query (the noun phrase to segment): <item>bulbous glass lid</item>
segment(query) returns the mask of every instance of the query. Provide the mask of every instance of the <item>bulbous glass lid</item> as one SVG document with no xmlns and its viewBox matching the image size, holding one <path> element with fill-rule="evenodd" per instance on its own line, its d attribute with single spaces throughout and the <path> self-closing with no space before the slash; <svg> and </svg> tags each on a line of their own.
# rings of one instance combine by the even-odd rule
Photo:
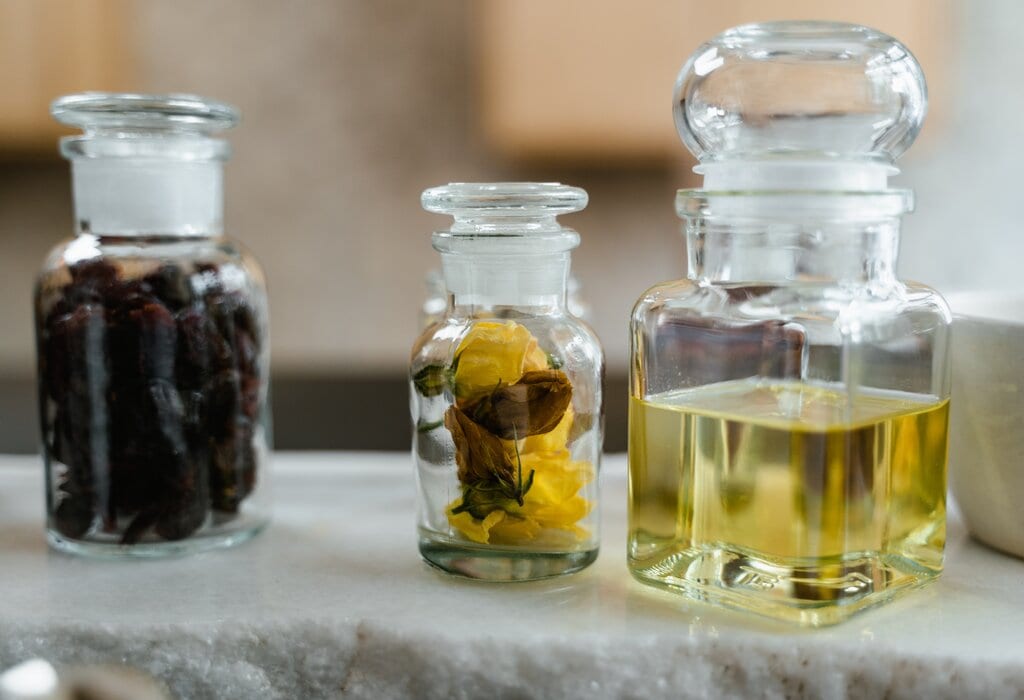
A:
<svg viewBox="0 0 1024 700">
<path fill-rule="evenodd" d="M 699 47 L 683 67 L 676 82 L 674 110 L 677 129 L 686 147 L 702 162 L 785 160 L 843 160 L 891 163 L 910 146 L 921 129 L 927 106 L 926 84 L 920 65 L 907 48 L 893 37 L 863 26 L 828 22 L 776 22 L 733 27 Z"/>
</svg>

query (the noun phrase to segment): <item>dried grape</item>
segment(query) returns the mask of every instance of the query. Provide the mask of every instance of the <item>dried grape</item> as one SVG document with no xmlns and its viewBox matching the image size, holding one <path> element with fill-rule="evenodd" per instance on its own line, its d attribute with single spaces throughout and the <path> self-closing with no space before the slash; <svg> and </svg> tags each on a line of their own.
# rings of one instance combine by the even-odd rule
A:
<svg viewBox="0 0 1024 700">
<path fill-rule="evenodd" d="M 217 264 L 163 264 L 142 277 L 133 278 L 103 258 L 70 265 L 70 280 L 38 315 L 40 397 L 46 452 L 56 467 L 52 526 L 67 538 L 85 538 L 92 529 L 119 536 L 122 543 L 133 544 L 151 536 L 172 541 L 192 536 L 216 512 L 219 522 L 232 517 L 255 486 L 258 471 L 257 426 L 264 408 L 266 379 L 261 361 L 263 336 L 259 311 L 245 293 L 222 285 L 222 270 Z"/>
</svg>

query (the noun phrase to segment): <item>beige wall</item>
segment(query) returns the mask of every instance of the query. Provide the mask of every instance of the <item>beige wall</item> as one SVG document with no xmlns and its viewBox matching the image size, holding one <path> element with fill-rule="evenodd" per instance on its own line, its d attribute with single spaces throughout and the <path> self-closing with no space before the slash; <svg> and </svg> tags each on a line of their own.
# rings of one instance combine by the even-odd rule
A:
<svg viewBox="0 0 1024 700">
<path fill-rule="evenodd" d="M 446 221 L 419 209 L 419 194 L 423 188 L 453 180 L 558 179 L 589 188 L 593 203 L 589 211 L 565 220 L 584 236 L 574 264 L 599 330 L 617 363 L 625 366 L 626 321 L 632 301 L 652 281 L 679 273 L 683 258 L 672 209 L 672 176 L 668 171 L 576 172 L 549 166 L 521 170 L 493 158 L 482 147 L 474 118 L 473 65 L 468 27 L 470 3 L 449 0 L 420 3 L 248 0 L 154 0 L 134 3 L 139 89 L 150 91 L 192 91 L 231 101 L 243 110 L 243 124 L 230 135 L 236 152 L 226 174 L 228 232 L 245 243 L 265 265 L 271 290 L 274 363 L 278 370 L 332 369 L 400 371 L 417 330 L 417 311 L 424 295 L 423 274 L 438 261 L 429 244 L 430 231 Z M 0 164 L 0 232 L 5 242 L 0 262 L 0 323 L 0 371 L 22 373 L 31 369 L 30 298 L 33 273 L 48 248 L 71 229 L 67 166 L 57 161 L 33 165 Z"/>
<path fill-rule="evenodd" d="M 672 207 L 674 188 L 685 180 L 677 166 L 560 168 L 556 163 L 525 168 L 503 160 L 483 146 L 476 112 L 470 0 L 389 3 L 330 0 L 134 0 L 130 27 L 138 45 L 137 88 L 150 91 L 193 91 L 228 100 L 242 108 L 245 122 L 230 136 L 237 152 L 227 171 L 228 229 L 263 261 L 271 287 L 274 357 L 277 370 L 400 371 L 415 333 L 425 271 L 438 264 L 428 234 L 445 220 L 420 211 L 419 191 L 451 180 L 556 179 L 588 188 L 592 204 L 585 213 L 565 219 L 583 234 L 574 265 L 614 371 L 625 371 L 628 313 L 637 295 L 652 282 L 683 274 L 683 249 Z M 1024 251 L 1015 204 L 1024 136 L 1017 123 L 1024 91 L 1017 78 L 1024 63 L 1024 48 L 1015 29 L 1024 19 L 1024 8 L 1012 0 L 960 3 L 951 53 L 957 63 L 946 85 L 949 115 L 919 150 L 910 152 L 901 181 L 918 189 L 920 212 L 908 220 L 903 269 L 942 288 L 1019 284 L 1019 261 Z M 47 249 L 71 230 L 67 165 L 53 160 L 34 163 L 0 162 L 0 372 L 26 375 L 32 370 L 31 293 L 33 275 Z"/>
</svg>

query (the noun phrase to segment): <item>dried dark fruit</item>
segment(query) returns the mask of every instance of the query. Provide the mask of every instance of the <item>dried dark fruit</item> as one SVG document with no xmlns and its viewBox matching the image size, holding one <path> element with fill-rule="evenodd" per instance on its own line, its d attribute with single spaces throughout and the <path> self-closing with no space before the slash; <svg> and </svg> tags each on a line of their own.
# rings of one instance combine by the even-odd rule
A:
<svg viewBox="0 0 1024 700">
<path fill-rule="evenodd" d="M 236 513 L 242 500 L 249 495 L 255 485 L 256 467 L 256 456 L 253 439 L 253 426 L 246 418 L 239 418 L 231 432 L 214 446 L 210 481 L 212 489 L 211 494 L 212 506 L 215 510 L 225 513 Z"/>
<path fill-rule="evenodd" d="M 82 261 L 72 265 L 69 269 L 73 282 L 65 291 L 66 301 L 72 305 L 101 301 L 118 287 L 118 271 L 116 267 L 101 259 L 97 258 Z"/>
<path fill-rule="evenodd" d="M 69 538 L 78 538 L 82 536 L 90 529 L 94 516 L 94 510 L 93 505 L 87 496 L 81 494 L 76 496 L 68 495 L 63 496 L 55 509 L 53 521 L 56 530 Z"/>
<path fill-rule="evenodd" d="M 156 522 L 158 517 L 158 512 L 155 506 L 151 506 L 139 512 L 134 516 L 122 535 L 121 544 L 126 544 L 128 545 L 137 543 Z"/>
<path fill-rule="evenodd" d="M 203 525 L 211 505 L 209 499 L 209 460 L 207 454 L 201 454 L 197 460 L 189 460 L 183 466 L 181 488 L 168 490 L 168 494 L 174 494 L 174 500 L 167 502 L 155 525 L 155 532 L 165 540 L 179 540 L 188 537 Z"/>
<path fill-rule="evenodd" d="M 181 267 L 176 265 L 164 264 L 156 271 L 143 278 L 142 283 L 151 293 L 170 309 L 176 311 L 188 305 L 192 299 L 192 291 L 189 276 L 185 274 Z"/>
<path fill-rule="evenodd" d="M 261 357 L 262 334 L 259 311 L 244 293 L 224 287 L 220 266 L 204 262 L 192 268 L 166 263 L 141 277 L 124 278 L 124 270 L 99 258 L 71 265 L 69 283 L 38 312 L 40 403 L 44 443 L 49 459 L 63 465 L 54 487 L 53 527 L 67 537 L 83 538 L 94 525 L 130 545 L 150 538 L 185 539 L 204 525 L 213 510 L 231 518 L 256 485 L 259 458 L 255 443 L 265 395 L 265 379 Z"/>
<path fill-rule="evenodd" d="M 149 398 L 151 402 L 153 431 L 152 436 L 156 441 L 153 447 L 175 466 L 187 457 L 187 449 L 184 433 L 185 421 L 185 412 L 184 405 L 175 386 L 166 381 L 154 380 L 148 387 Z"/>
<path fill-rule="evenodd" d="M 239 372 L 232 370 L 226 370 L 217 374 L 203 387 L 207 400 L 207 414 L 206 418 L 212 438 L 219 439 L 231 435 L 235 428 L 235 420 L 240 411 L 241 399 L 241 385 Z"/>
<path fill-rule="evenodd" d="M 164 539 L 171 541 L 185 539 L 201 527 L 206 518 L 207 512 L 207 505 L 197 498 L 191 498 L 185 500 L 180 509 L 171 511 L 160 516 L 155 525 L 155 532 Z"/>
<path fill-rule="evenodd" d="M 176 318 L 178 349 L 176 360 L 176 379 L 179 386 L 189 388 L 200 388 L 209 378 L 212 364 L 213 334 L 215 330 L 210 320 L 203 311 L 202 306 L 192 306 L 178 312 Z"/>
<path fill-rule="evenodd" d="M 235 326 L 238 330 L 246 332 L 254 342 L 255 350 L 259 350 L 258 340 L 261 336 L 260 327 L 252 308 L 242 303 L 235 308 L 234 319 Z"/>
<path fill-rule="evenodd" d="M 105 361 L 106 326 L 104 309 L 100 305 L 89 303 L 75 308 L 72 312 L 55 317 L 50 323 L 44 350 L 41 354 L 44 364 L 43 375 L 48 387 L 50 397 L 59 402 L 71 391 L 88 393 L 87 383 L 98 372 L 102 372 Z"/>
<path fill-rule="evenodd" d="M 174 375 L 176 344 L 176 327 L 173 316 L 167 308 L 155 300 L 129 312 L 129 319 L 135 327 L 139 340 L 139 375 L 144 378 L 172 379 Z"/>
</svg>

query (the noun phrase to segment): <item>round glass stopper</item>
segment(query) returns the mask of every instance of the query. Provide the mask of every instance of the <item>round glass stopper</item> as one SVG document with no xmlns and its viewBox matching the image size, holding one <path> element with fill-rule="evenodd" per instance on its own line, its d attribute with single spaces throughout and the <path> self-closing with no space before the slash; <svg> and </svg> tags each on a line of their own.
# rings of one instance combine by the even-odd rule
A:
<svg viewBox="0 0 1024 700">
<path fill-rule="evenodd" d="M 893 37 L 860 25 L 826 22 L 776 22 L 740 26 L 726 31 L 699 47 L 680 71 L 675 88 L 674 113 L 677 129 L 686 147 L 702 162 L 788 159 L 893 162 L 910 146 L 921 129 L 927 106 L 926 84 L 920 65 L 908 49 Z"/>
</svg>

